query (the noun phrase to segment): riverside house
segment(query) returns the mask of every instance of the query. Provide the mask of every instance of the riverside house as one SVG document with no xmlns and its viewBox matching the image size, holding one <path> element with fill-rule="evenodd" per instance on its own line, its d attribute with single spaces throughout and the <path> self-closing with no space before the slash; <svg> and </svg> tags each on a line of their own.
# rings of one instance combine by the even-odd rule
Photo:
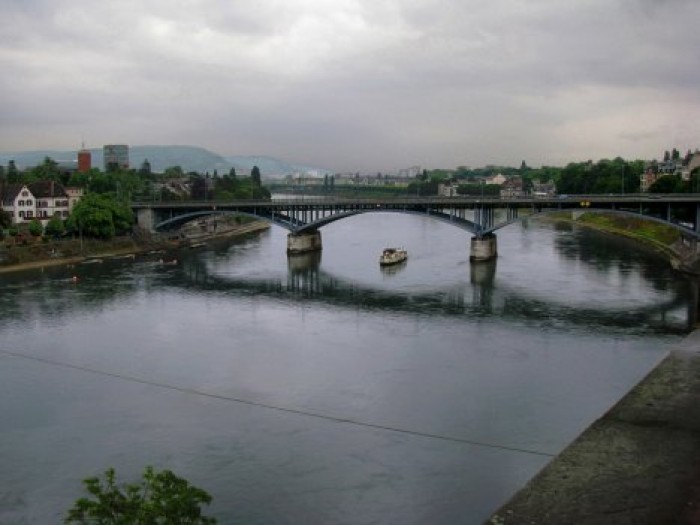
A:
<svg viewBox="0 0 700 525">
<path fill-rule="evenodd" d="M 0 186 L 0 201 L 2 209 L 10 215 L 13 224 L 29 223 L 36 217 L 45 226 L 52 217 L 57 216 L 64 221 L 69 215 L 73 205 L 82 197 L 82 189 L 65 188 L 62 184 L 52 181 L 40 181 L 29 184 L 11 184 L 4 186 Z"/>
<path fill-rule="evenodd" d="M 13 224 L 18 224 L 31 221 L 35 215 L 35 205 L 36 199 L 26 184 L 10 184 L 0 188 L 1 194 L 0 194 L 2 209 L 10 215 Z"/>
<path fill-rule="evenodd" d="M 40 181 L 29 185 L 30 192 L 34 195 L 36 204 L 35 215 L 42 223 L 45 226 L 52 217 L 57 216 L 64 221 L 69 216 L 69 198 L 63 186 L 59 183 L 52 181 Z"/>
</svg>

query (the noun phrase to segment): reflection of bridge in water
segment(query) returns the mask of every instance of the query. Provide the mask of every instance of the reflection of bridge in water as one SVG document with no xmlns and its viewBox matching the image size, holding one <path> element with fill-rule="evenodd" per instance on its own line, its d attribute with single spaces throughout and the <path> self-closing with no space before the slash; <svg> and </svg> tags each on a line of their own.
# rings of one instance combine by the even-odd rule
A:
<svg viewBox="0 0 700 525">
<path fill-rule="evenodd" d="M 403 292 L 364 285 L 337 277 L 323 271 L 320 266 L 321 254 L 316 252 L 288 257 L 287 277 L 259 279 L 232 278 L 212 273 L 207 268 L 205 262 L 197 258 L 188 259 L 183 265 L 185 284 L 178 278 L 174 286 L 188 286 L 202 290 L 309 300 L 347 307 L 360 308 L 364 310 L 387 309 L 401 313 L 424 315 L 464 315 L 475 318 L 497 317 L 541 324 L 543 328 L 566 325 L 575 327 L 611 330 L 634 327 L 641 333 L 674 331 L 683 334 L 694 325 L 697 313 L 697 293 L 691 298 L 677 291 L 673 298 L 660 303 L 627 308 L 601 310 L 551 301 L 527 294 L 496 282 L 496 260 L 470 266 L 470 283 L 444 290 Z"/>
</svg>

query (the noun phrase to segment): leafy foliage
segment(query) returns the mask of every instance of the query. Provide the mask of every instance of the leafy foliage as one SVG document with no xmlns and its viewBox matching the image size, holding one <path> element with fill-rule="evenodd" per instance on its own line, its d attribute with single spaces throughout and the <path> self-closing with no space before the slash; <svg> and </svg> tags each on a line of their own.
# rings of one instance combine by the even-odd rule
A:
<svg viewBox="0 0 700 525">
<path fill-rule="evenodd" d="M 192 485 L 169 470 L 157 472 L 149 465 L 144 471 L 143 480 L 138 483 L 118 485 L 115 478 L 115 471 L 111 468 L 106 471 L 102 480 L 96 477 L 85 479 L 83 483 L 90 497 L 79 498 L 68 512 L 63 523 L 70 524 L 121 525 L 205 525 L 217 523 L 214 518 L 202 516 L 201 504 L 209 504 L 212 498 L 207 492 Z"/>
<path fill-rule="evenodd" d="M 45 228 L 45 235 L 56 238 L 61 237 L 65 232 L 65 225 L 59 216 L 55 215 L 48 222 Z"/>
<path fill-rule="evenodd" d="M 42 223 L 37 219 L 35 218 L 30 222 L 29 227 L 29 231 L 32 236 L 37 237 L 41 236 L 43 233 L 44 229 Z"/>
<path fill-rule="evenodd" d="M 0 229 L 7 228 L 12 224 L 12 220 L 11 217 L 8 212 L 7 212 L 1 208 L 0 209 Z"/>
<path fill-rule="evenodd" d="M 261 185 L 261 175 L 260 170 L 257 166 L 253 166 L 252 170 L 251 171 L 251 177 L 252 183 L 254 187 L 260 187 Z"/>
<path fill-rule="evenodd" d="M 165 169 L 163 174 L 167 178 L 180 178 L 186 176 L 181 166 L 177 165 L 176 166 L 172 166 Z"/>
<path fill-rule="evenodd" d="M 498 196 L 500 193 L 500 186 L 496 184 L 460 184 L 457 188 L 457 193 L 460 195 L 468 195 L 477 196 L 481 195 L 488 196 Z"/>
<path fill-rule="evenodd" d="M 78 172 L 72 173 L 66 185 L 81 187 L 86 189 L 88 193 L 108 193 L 112 194 L 119 200 L 127 201 L 135 196 L 147 194 L 150 175 L 144 174 L 134 170 L 115 169 L 107 173 L 101 172 L 98 168 L 93 168 L 84 173 Z"/>
<path fill-rule="evenodd" d="M 644 168 L 643 161 L 627 162 L 618 156 L 613 160 L 604 159 L 597 162 L 569 163 L 561 172 L 556 190 L 560 193 L 585 194 L 620 193 L 630 193 L 639 191 L 639 178 Z"/>
<path fill-rule="evenodd" d="M 31 169 L 27 175 L 26 173 L 25 181 L 29 182 L 34 181 L 43 181 L 48 180 L 56 182 L 64 182 L 61 177 L 61 172 L 56 161 L 46 156 L 41 164 Z"/>
<path fill-rule="evenodd" d="M 74 232 L 96 238 L 109 239 L 116 235 L 124 234 L 130 231 L 134 220 L 133 212 L 127 204 L 117 201 L 111 196 L 107 194 L 88 194 L 76 204 L 67 222 L 68 227 Z"/>
<path fill-rule="evenodd" d="M 684 185 L 682 180 L 677 175 L 665 175 L 658 178 L 649 188 L 649 193 L 679 193 L 684 191 Z"/>
<path fill-rule="evenodd" d="M 9 183 L 16 183 L 20 182 L 21 178 L 21 174 L 18 169 L 14 160 L 10 160 L 8 164 L 6 175 L 6 181 Z"/>
<path fill-rule="evenodd" d="M 256 185 L 255 180 L 251 177 L 238 177 L 230 173 L 221 177 L 215 178 L 215 199 L 220 200 L 249 199 L 270 199 L 270 193 L 268 189 L 260 185 Z"/>
</svg>

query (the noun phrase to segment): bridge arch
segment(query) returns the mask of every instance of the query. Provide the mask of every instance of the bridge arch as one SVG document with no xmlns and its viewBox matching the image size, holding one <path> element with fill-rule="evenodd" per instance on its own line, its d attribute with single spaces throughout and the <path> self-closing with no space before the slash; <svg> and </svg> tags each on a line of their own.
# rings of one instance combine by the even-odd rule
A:
<svg viewBox="0 0 700 525">
<path fill-rule="evenodd" d="M 386 209 L 378 208 L 376 209 L 369 209 L 355 210 L 331 215 L 309 223 L 297 229 L 297 232 L 311 231 L 316 230 L 333 222 L 356 215 L 371 213 L 397 213 L 413 215 L 426 216 L 433 218 L 442 222 L 445 222 L 475 234 L 481 230 L 480 225 L 474 222 L 464 218 L 444 213 L 435 212 L 427 213 L 423 211 L 404 209 Z"/>
<path fill-rule="evenodd" d="M 237 214 L 264 220 L 289 230 L 289 242 L 300 241 L 302 237 L 307 237 L 300 250 L 321 250 L 320 229 L 330 223 L 363 213 L 380 212 L 404 213 L 431 217 L 472 233 L 471 250 L 475 261 L 496 256 L 496 231 L 515 222 L 554 213 L 604 213 L 647 220 L 668 226 L 682 233 L 683 243 L 681 247 L 683 264 L 700 265 L 700 195 L 663 195 L 634 194 L 630 195 L 575 195 L 536 199 L 525 197 L 508 199 L 490 198 L 406 197 L 386 199 L 360 199 L 322 198 L 302 200 L 282 200 L 213 202 L 133 203 L 141 226 L 150 230 L 164 230 L 202 216 Z M 505 211 L 505 217 L 497 216 L 497 210 Z M 297 253 L 295 248 L 288 246 L 288 253 Z"/>
<path fill-rule="evenodd" d="M 423 216 L 427 216 L 463 229 L 471 233 L 477 233 L 483 230 L 481 226 L 473 221 L 453 215 L 434 211 L 429 213 L 422 211 L 407 209 L 378 209 L 361 209 L 338 212 L 310 222 L 305 223 L 283 214 L 272 214 L 264 212 L 253 212 L 210 209 L 186 212 L 170 218 L 160 221 L 153 225 L 154 230 L 162 231 L 181 226 L 198 218 L 202 217 L 234 215 L 241 215 L 263 220 L 282 227 L 295 234 L 315 231 L 327 225 L 342 219 L 366 213 L 399 213 Z"/>
<path fill-rule="evenodd" d="M 560 214 L 563 212 L 578 213 L 592 213 L 610 215 L 615 215 L 654 222 L 676 230 L 685 235 L 692 237 L 696 239 L 700 239 L 700 233 L 679 224 L 660 218 L 635 212 L 606 208 L 569 208 L 567 209 L 543 209 L 529 215 L 516 217 L 488 228 L 484 229 L 483 234 L 493 233 L 498 230 L 517 222 L 522 222 L 527 219 L 534 218 L 544 215 Z"/>
<path fill-rule="evenodd" d="M 281 220 L 277 220 L 265 214 L 253 213 L 245 211 L 215 210 L 203 210 L 184 213 L 161 221 L 153 225 L 154 231 L 165 231 L 170 229 L 179 227 L 200 217 L 223 216 L 245 216 L 266 221 L 275 224 L 291 231 L 292 229 L 288 223 Z"/>
</svg>

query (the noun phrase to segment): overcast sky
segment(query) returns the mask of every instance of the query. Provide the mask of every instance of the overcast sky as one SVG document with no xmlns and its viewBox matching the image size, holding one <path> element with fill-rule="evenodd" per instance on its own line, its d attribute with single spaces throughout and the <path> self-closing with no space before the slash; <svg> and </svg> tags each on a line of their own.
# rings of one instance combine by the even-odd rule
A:
<svg viewBox="0 0 700 525">
<path fill-rule="evenodd" d="M 675 145 L 684 152 L 700 146 L 700 0 L 106 0 L 0 0 L 0 151 L 78 148 L 83 139 L 89 148 L 109 143 L 197 145 L 225 155 L 264 155 L 340 171 L 388 170 L 415 165 L 430 168 L 494 164 L 539 166 L 602 158 L 656 158 Z"/>
</svg>

